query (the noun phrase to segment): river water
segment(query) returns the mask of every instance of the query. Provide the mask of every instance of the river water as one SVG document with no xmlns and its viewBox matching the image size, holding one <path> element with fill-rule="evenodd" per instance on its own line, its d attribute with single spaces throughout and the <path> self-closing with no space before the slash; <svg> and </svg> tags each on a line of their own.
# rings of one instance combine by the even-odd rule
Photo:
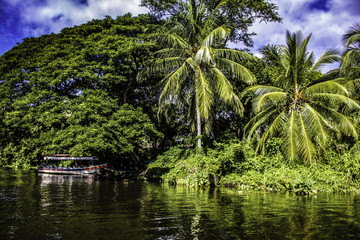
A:
<svg viewBox="0 0 360 240">
<path fill-rule="evenodd" d="M 127 182 L 112 180 L 99 180 L 89 176 L 40 175 L 33 171 L 7 170 L 0 168 L 0 239 L 135 239 L 272 239 L 360 239 L 360 196 L 323 193 L 310 197 L 279 193 L 251 192 L 226 189 L 204 189 L 198 190 L 161 184 L 155 184 L 139 182 Z"/>
</svg>

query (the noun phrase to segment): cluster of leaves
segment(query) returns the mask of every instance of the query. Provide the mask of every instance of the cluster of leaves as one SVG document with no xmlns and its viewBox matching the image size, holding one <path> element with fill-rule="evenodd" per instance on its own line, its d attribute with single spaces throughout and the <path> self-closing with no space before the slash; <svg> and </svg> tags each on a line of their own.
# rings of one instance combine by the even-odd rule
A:
<svg viewBox="0 0 360 240">
<path fill-rule="evenodd" d="M 29 165 L 41 159 L 44 154 L 69 153 L 74 156 L 98 155 L 100 159 L 116 163 L 136 161 L 143 162 L 148 158 L 157 142 L 163 137 L 152 120 L 156 114 L 152 108 L 155 102 L 150 96 L 150 89 L 156 79 L 150 79 L 141 85 L 135 80 L 143 62 L 150 58 L 156 46 L 147 39 L 149 34 L 162 25 L 154 18 L 145 14 L 136 18 L 128 14 L 114 19 L 107 17 L 102 20 L 94 20 L 80 26 L 64 29 L 58 34 L 45 35 L 38 38 L 29 38 L 0 57 L 0 92 L 1 138 L 0 142 L 1 164 Z M 137 107 L 140 101 L 143 108 Z"/>
</svg>

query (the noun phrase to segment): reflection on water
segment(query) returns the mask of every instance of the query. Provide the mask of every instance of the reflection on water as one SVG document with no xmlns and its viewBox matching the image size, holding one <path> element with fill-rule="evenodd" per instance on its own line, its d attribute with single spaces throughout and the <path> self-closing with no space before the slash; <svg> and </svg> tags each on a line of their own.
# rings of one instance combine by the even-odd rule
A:
<svg viewBox="0 0 360 240">
<path fill-rule="evenodd" d="M 43 186 L 51 184 L 67 184 L 72 185 L 73 182 L 85 182 L 90 184 L 94 181 L 95 177 L 94 175 L 62 175 L 52 174 L 38 173 L 38 174 L 40 181 L 40 185 Z"/>
<path fill-rule="evenodd" d="M 226 189 L 192 189 L 165 185 L 105 180 L 98 180 L 90 176 L 39 175 L 35 172 L 13 171 L 0 169 L 0 239 L 360 239 L 360 208 L 358 196 L 352 195 L 320 194 L 313 197 L 301 197 L 288 194 L 278 194 L 258 192 L 242 192 Z"/>
</svg>

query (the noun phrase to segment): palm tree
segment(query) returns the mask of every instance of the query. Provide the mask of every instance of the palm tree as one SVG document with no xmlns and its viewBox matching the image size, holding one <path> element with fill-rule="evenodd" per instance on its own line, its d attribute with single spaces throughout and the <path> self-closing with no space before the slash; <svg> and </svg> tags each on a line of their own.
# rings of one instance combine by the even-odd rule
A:
<svg viewBox="0 0 360 240">
<path fill-rule="evenodd" d="M 280 73 L 272 86 L 265 86 L 257 85 L 251 86 L 244 90 L 243 95 L 254 94 L 252 105 L 254 116 L 246 126 L 245 131 L 249 140 L 258 128 L 264 130 L 258 143 L 257 150 L 265 153 L 265 142 L 272 137 L 280 137 L 283 141 L 282 145 L 284 154 L 290 161 L 300 157 L 311 164 L 322 149 L 324 151 L 334 136 L 346 135 L 358 139 L 358 128 L 347 115 L 352 109 L 360 109 L 360 105 L 350 97 L 351 91 L 345 87 L 346 79 L 336 79 L 324 81 L 311 81 L 311 76 L 322 66 L 327 63 L 331 63 L 339 59 L 336 50 L 327 50 L 315 63 L 313 52 L 308 52 L 307 47 L 311 35 L 304 39 L 301 32 L 291 33 L 287 30 L 286 37 L 286 46 L 278 47 L 274 46 L 265 48 L 263 52 L 267 60 L 280 68 Z"/>
<path fill-rule="evenodd" d="M 345 43 L 346 49 L 343 55 L 342 68 L 343 72 L 348 76 L 353 79 L 359 78 L 360 76 L 360 24 L 353 24 L 355 25 L 351 26 L 343 38 Z"/>
<path fill-rule="evenodd" d="M 218 99 L 233 107 L 236 112 L 241 114 L 244 109 L 228 78 L 229 77 L 241 79 L 249 84 L 254 83 L 255 78 L 251 72 L 245 67 L 238 63 L 241 59 L 251 58 L 251 56 L 243 52 L 235 50 L 224 48 L 230 31 L 226 26 L 218 26 L 214 16 L 221 5 L 227 1 L 223 1 L 211 11 L 211 14 L 205 11 L 202 1 L 190 0 L 186 3 L 179 4 L 183 9 L 182 13 L 172 18 L 170 22 L 171 30 L 156 35 L 158 41 L 163 48 L 156 53 L 156 58 L 146 70 L 150 73 L 162 73 L 165 75 L 161 82 L 163 89 L 159 100 L 160 112 L 168 103 L 183 103 L 188 102 L 190 106 L 190 113 L 191 118 L 196 120 L 196 128 L 198 140 L 197 143 L 198 148 L 202 148 L 201 138 L 203 126 L 209 131 L 211 125 L 212 113 Z"/>
</svg>

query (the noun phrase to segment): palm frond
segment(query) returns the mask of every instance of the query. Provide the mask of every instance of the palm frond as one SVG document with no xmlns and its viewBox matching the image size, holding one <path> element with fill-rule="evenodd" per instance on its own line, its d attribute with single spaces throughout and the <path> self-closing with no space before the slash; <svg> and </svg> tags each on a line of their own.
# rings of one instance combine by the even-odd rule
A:
<svg viewBox="0 0 360 240">
<path fill-rule="evenodd" d="M 171 57 L 167 58 L 155 59 L 153 61 L 149 63 L 147 67 L 147 71 L 149 71 L 149 73 L 155 73 L 163 71 L 167 71 L 175 69 L 183 64 L 186 60 L 185 58 L 181 57 Z"/>
<path fill-rule="evenodd" d="M 219 11 L 217 10 L 220 10 L 221 7 L 227 3 L 228 3 L 228 0 L 223 0 L 221 1 L 220 1 L 218 5 L 213 9 L 212 13 L 215 14 Z"/>
<path fill-rule="evenodd" d="M 331 117 L 331 123 L 334 127 L 334 130 L 339 131 L 339 137 L 341 133 L 345 134 L 346 136 L 350 136 L 354 138 L 356 140 L 358 140 L 358 127 L 354 124 L 353 120 L 339 112 L 331 108 L 330 108 L 323 106 L 327 111 L 329 116 Z"/>
<path fill-rule="evenodd" d="M 209 34 L 207 35 L 201 44 L 201 46 L 212 46 L 217 43 L 224 41 L 227 36 L 229 33 L 229 29 L 226 28 L 222 26 L 215 29 Z"/>
<path fill-rule="evenodd" d="M 201 116 L 205 119 L 208 119 L 210 110 L 214 102 L 214 93 L 212 90 L 211 85 L 208 78 L 206 78 L 206 76 L 203 71 L 199 68 L 198 71 L 198 77 L 196 81 L 198 100 L 199 98 L 199 108 Z"/>
<path fill-rule="evenodd" d="M 276 64 L 277 65 L 281 65 L 282 53 L 277 45 L 269 45 L 265 46 L 260 50 L 263 55 L 263 59 L 265 59 L 265 60 Z"/>
<path fill-rule="evenodd" d="M 178 57 L 185 57 L 186 55 L 186 51 L 184 51 L 184 49 L 169 48 L 165 48 L 160 50 L 159 50 L 154 53 L 155 57 L 157 58 L 161 58 Z"/>
<path fill-rule="evenodd" d="M 269 118 L 279 110 L 277 108 L 272 106 L 263 110 L 263 111 L 258 113 L 245 125 L 244 130 L 244 137 L 247 136 L 247 138 L 249 141 L 255 131 L 262 125 L 268 121 L 269 121 Z"/>
<path fill-rule="evenodd" d="M 312 97 L 314 100 L 319 100 L 323 102 L 327 102 L 332 106 L 337 106 L 342 104 L 348 107 L 350 111 L 351 110 L 359 110 L 360 108 L 360 104 L 355 100 L 349 97 L 345 96 L 341 94 L 331 93 L 314 93 L 313 92 Z"/>
<path fill-rule="evenodd" d="M 360 24 L 358 23 L 355 24 L 349 28 L 349 29 L 346 33 L 343 38 L 346 47 L 349 47 L 354 44 L 360 42 Z"/>
<path fill-rule="evenodd" d="M 311 34 L 303 40 L 301 39 L 303 38 L 301 32 L 296 33 L 301 35 L 298 40 L 297 38 L 297 45 L 299 45 L 298 54 L 296 61 L 297 63 L 297 68 L 303 68 L 303 70 L 306 70 L 313 65 L 314 57 L 313 53 L 309 53 L 307 49 L 308 44 L 311 37 Z"/>
<path fill-rule="evenodd" d="M 354 66 L 358 66 L 360 61 L 360 48 L 353 48 L 355 49 L 348 48 L 346 52 L 342 59 L 342 65 L 349 66 L 349 67 Z"/>
<path fill-rule="evenodd" d="M 288 95 L 284 92 L 269 92 L 254 98 L 253 103 L 253 108 L 255 113 L 259 112 L 268 107 L 269 106 L 273 105 L 276 106 L 283 105 L 287 96 Z"/>
<path fill-rule="evenodd" d="M 196 53 L 194 57 L 195 60 L 200 63 L 202 62 L 205 63 L 211 63 L 211 64 L 215 61 L 214 56 L 214 51 L 211 47 L 207 46 L 203 46 L 205 47 L 201 47 Z"/>
<path fill-rule="evenodd" d="M 165 85 L 159 99 L 159 105 L 163 104 L 164 100 L 167 99 L 172 93 L 174 97 L 178 91 L 179 93 L 180 89 L 181 81 L 186 77 L 188 73 L 189 61 L 185 61 L 181 66 L 174 71 L 165 76 L 161 82 Z"/>
<path fill-rule="evenodd" d="M 306 125 L 312 134 L 314 139 L 318 143 L 320 147 L 325 148 L 325 147 L 331 139 L 328 129 L 332 127 L 328 121 L 328 120 L 317 111 L 313 107 L 306 103 L 304 106 L 304 108 L 301 112 L 302 117 L 305 121 Z"/>
<path fill-rule="evenodd" d="M 350 80 L 346 79 L 347 80 L 344 84 L 344 85 L 348 90 L 350 92 L 350 96 L 356 97 L 356 96 L 358 93 L 360 89 L 360 78 L 356 78 L 358 79 L 354 79 Z"/>
<path fill-rule="evenodd" d="M 315 60 L 314 52 L 311 52 L 303 64 L 304 65 L 303 67 L 303 71 L 306 72 L 305 77 L 304 75 L 304 79 L 311 73 L 313 72 L 307 70 L 310 69 L 311 69 L 314 64 L 314 58 Z"/>
<path fill-rule="evenodd" d="M 158 43 L 169 48 L 184 49 L 190 48 L 187 42 L 180 36 L 176 33 L 159 33 L 154 35 L 151 37 L 155 39 L 160 42 Z"/>
<path fill-rule="evenodd" d="M 347 80 L 342 78 L 341 79 L 337 79 L 325 81 L 323 82 L 317 83 L 308 87 L 304 90 L 305 93 L 309 95 L 316 93 L 334 93 L 343 95 L 347 96 L 351 93 L 343 83 L 347 83 Z"/>
<path fill-rule="evenodd" d="M 208 77 L 212 77 L 215 83 L 217 91 L 217 93 L 224 102 L 229 105 L 233 107 L 236 113 L 237 113 L 242 116 L 244 108 L 239 98 L 236 93 L 235 93 L 232 85 L 228 80 L 224 74 L 217 68 L 213 67 L 212 69 L 211 67 L 211 76 Z"/>
<path fill-rule="evenodd" d="M 250 85 L 255 83 L 256 82 L 256 78 L 254 74 L 247 68 L 240 64 L 230 60 L 224 58 L 221 58 L 217 59 L 217 65 L 219 68 L 226 69 L 232 77 L 234 77 L 241 80 L 246 83 Z"/>
<path fill-rule="evenodd" d="M 354 49 L 348 48 L 345 53 L 342 60 L 341 69 L 345 76 L 347 76 L 351 78 L 357 78 L 359 77 L 360 67 L 360 48 L 352 48 Z"/>
<path fill-rule="evenodd" d="M 331 50 L 326 50 L 321 56 L 314 64 L 310 70 L 310 72 L 313 71 L 320 69 L 324 64 L 327 64 L 339 61 L 341 58 L 339 51 L 335 49 L 329 49 Z"/>
<path fill-rule="evenodd" d="M 310 136 L 309 131 L 306 126 L 306 124 L 301 114 L 299 114 L 299 118 L 298 119 L 300 124 L 300 128 L 299 135 L 297 143 L 297 148 L 300 154 L 307 162 L 312 163 L 314 160 L 314 156 L 316 152 L 315 146 L 311 140 Z"/>
<path fill-rule="evenodd" d="M 145 79 L 150 77 L 155 74 L 160 75 L 160 76 L 168 73 L 169 70 L 171 70 L 175 69 L 183 64 L 184 60 L 186 60 L 181 57 L 171 57 L 173 58 L 168 57 L 170 58 L 158 59 L 152 60 L 147 62 L 143 65 L 143 69 L 141 70 L 137 76 L 137 80 L 139 81 L 143 81 Z"/>
<path fill-rule="evenodd" d="M 285 111 L 282 111 L 267 128 L 261 137 L 259 141 L 257 146 L 256 151 L 257 153 L 261 149 L 262 152 L 265 153 L 265 144 L 268 139 L 276 135 L 281 135 L 284 130 L 286 124 L 284 120 L 286 119 Z"/>
<path fill-rule="evenodd" d="M 218 57 L 221 58 L 227 59 L 236 62 L 240 62 L 246 60 L 257 60 L 257 58 L 251 55 L 241 51 L 233 49 L 217 49 L 216 52 Z"/>
<path fill-rule="evenodd" d="M 299 133 L 298 127 L 297 114 L 293 111 L 292 110 L 286 122 L 286 127 L 284 127 L 284 144 L 283 146 L 284 152 L 288 159 L 291 161 L 295 160 L 295 159 L 297 155 L 297 145 L 298 131 Z"/>
<path fill-rule="evenodd" d="M 254 86 L 250 86 L 244 89 L 240 96 L 241 98 L 241 99 L 252 94 L 255 96 L 259 96 L 267 93 L 274 92 L 281 92 L 285 91 L 281 88 L 276 87 L 272 86 L 262 85 L 252 85 Z"/>
</svg>

